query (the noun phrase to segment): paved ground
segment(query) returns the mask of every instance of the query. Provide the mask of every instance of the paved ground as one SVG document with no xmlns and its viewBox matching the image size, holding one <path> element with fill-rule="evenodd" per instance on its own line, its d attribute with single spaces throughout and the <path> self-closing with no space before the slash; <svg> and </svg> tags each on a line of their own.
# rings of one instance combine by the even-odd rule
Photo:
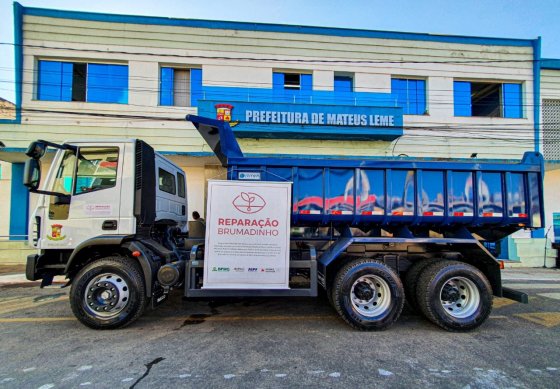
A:
<svg viewBox="0 0 560 389">
<path fill-rule="evenodd" d="M 352 330 L 339 319 L 324 299 L 291 299 L 224 301 L 211 303 L 183 301 L 179 293 L 161 309 L 148 312 L 132 327 L 116 331 L 95 331 L 85 328 L 73 318 L 68 305 L 66 289 L 52 288 L 41 290 L 24 283 L 5 283 L 5 275 L 0 278 L 0 388 L 103 388 L 206 387 L 220 388 L 239 387 L 271 388 L 284 387 L 358 387 L 532 388 L 560 388 L 560 270 L 516 269 L 505 272 L 506 284 L 527 291 L 531 297 L 529 306 L 497 298 L 493 314 L 487 323 L 474 332 L 463 334 L 447 333 L 406 310 L 397 324 L 386 332 L 364 333 Z"/>
</svg>

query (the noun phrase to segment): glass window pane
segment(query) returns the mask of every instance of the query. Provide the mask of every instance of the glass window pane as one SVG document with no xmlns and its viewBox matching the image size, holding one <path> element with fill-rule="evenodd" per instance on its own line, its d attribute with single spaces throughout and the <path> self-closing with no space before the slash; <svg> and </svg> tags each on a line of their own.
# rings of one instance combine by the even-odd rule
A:
<svg viewBox="0 0 560 389">
<path fill-rule="evenodd" d="M 454 84 L 454 116 L 472 116 L 471 97 L 471 82 L 455 81 Z"/>
<path fill-rule="evenodd" d="M 198 100 L 203 98 L 202 77 L 202 69 L 190 69 L 190 92 L 191 94 L 190 103 L 192 107 L 196 107 L 198 103 Z"/>
<path fill-rule="evenodd" d="M 185 176 L 181 173 L 177 173 L 178 194 L 180 197 L 185 198 Z"/>
<path fill-rule="evenodd" d="M 66 150 L 58 168 L 56 177 L 52 189 L 53 192 L 70 195 L 72 192 L 74 172 L 75 171 L 76 157 L 73 151 Z M 67 202 L 62 204 L 57 202 L 57 196 L 49 196 L 49 219 L 54 220 L 64 220 L 68 219 L 69 213 L 69 205 Z M 53 229 L 53 238 L 55 232 Z"/>
<path fill-rule="evenodd" d="M 124 65 L 96 64 L 88 64 L 87 93 L 87 102 L 116 103 L 126 104 L 128 101 L 128 66 Z"/>
<path fill-rule="evenodd" d="M 353 82 L 352 77 L 346 76 L 335 76 L 334 79 L 334 90 L 335 92 L 344 93 L 352 92 L 353 90 Z"/>
<path fill-rule="evenodd" d="M 54 192 L 66 194 L 71 194 L 72 190 L 73 179 L 76 159 L 75 155 L 71 150 L 67 150 L 58 169 L 57 174 L 54 185 L 52 191 Z"/>
<path fill-rule="evenodd" d="M 38 61 L 38 77 L 37 100 L 63 101 L 71 101 L 72 87 L 72 63 L 53 61 Z"/>
<path fill-rule="evenodd" d="M 174 74 L 174 68 L 163 67 L 161 68 L 160 89 L 160 105 L 165 106 L 173 106 L 173 96 Z"/>
<path fill-rule="evenodd" d="M 423 115 L 426 111 L 426 99 L 425 80 L 407 79 L 394 79 L 391 80 L 392 89 L 392 93 L 396 101 L 396 105 L 403 108 L 403 114 L 418 115 Z"/>
<path fill-rule="evenodd" d="M 284 88 L 284 73 L 280 73 L 274 72 L 273 75 L 273 89 L 279 90 L 283 90 Z"/>
<path fill-rule="evenodd" d="M 503 84 L 503 91 L 504 117 L 509 118 L 522 118 L 522 84 Z"/>
<path fill-rule="evenodd" d="M 117 147 L 88 147 L 79 149 L 79 160 L 76 178 L 76 185 L 75 194 L 89 193 L 94 191 L 106 189 L 114 187 L 116 184 L 119 150 Z"/>
<path fill-rule="evenodd" d="M 416 80 L 416 86 L 417 84 L 416 93 L 416 99 L 417 103 L 416 114 L 421 115 L 427 114 L 426 113 L 427 109 L 426 108 L 426 81 L 424 80 Z"/>
<path fill-rule="evenodd" d="M 159 179 L 159 189 L 163 191 L 174 195 L 176 193 L 176 189 L 175 176 L 169 172 L 161 168 L 159 168 L 159 175 L 158 173 Z"/>
</svg>

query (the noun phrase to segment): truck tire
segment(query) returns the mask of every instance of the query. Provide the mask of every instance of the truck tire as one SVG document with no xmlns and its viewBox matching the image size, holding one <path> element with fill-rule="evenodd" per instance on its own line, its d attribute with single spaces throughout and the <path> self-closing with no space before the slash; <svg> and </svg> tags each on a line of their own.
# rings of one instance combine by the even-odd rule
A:
<svg viewBox="0 0 560 389">
<path fill-rule="evenodd" d="M 407 271 L 405 275 L 403 280 L 405 291 L 406 301 L 408 305 L 413 312 L 419 312 L 421 313 L 416 296 L 416 290 L 420 274 L 429 266 L 438 261 L 444 260 L 440 258 L 430 258 L 428 259 L 419 260 L 413 263 Z"/>
<path fill-rule="evenodd" d="M 119 256 L 112 256 L 97 260 L 85 266 L 76 276 L 73 281 L 70 293 L 70 302 L 72 311 L 78 320 L 85 325 L 94 329 L 112 329 L 121 328 L 132 323 L 142 315 L 147 301 L 143 276 L 138 264 L 129 259 Z"/>
<path fill-rule="evenodd" d="M 402 283 L 397 274 L 383 263 L 366 258 L 353 261 L 340 269 L 334 280 L 332 288 L 332 298 L 334 308 L 347 323 L 354 328 L 366 331 L 386 329 L 398 319 L 402 311 L 404 303 L 404 291 Z"/>
<path fill-rule="evenodd" d="M 432 264 L 425 269 L 420 275 L 417 286 L 416 297 L 422 312 L 433 323 L 449 331 L 470 331 L 481 325 L 490 315 L 492 308 L 492 289 L 487 279 L 480 270 L 471 265 L 456 261 L 441 261 Z"/>
</svg>

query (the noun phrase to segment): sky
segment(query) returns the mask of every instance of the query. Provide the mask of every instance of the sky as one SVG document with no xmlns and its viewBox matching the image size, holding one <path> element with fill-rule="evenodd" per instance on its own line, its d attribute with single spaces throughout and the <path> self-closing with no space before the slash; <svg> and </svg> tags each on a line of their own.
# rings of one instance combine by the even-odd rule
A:
<svg viewBox="0 0 560 389">
<path fill-rule="evenodd" d="M 554 0 L 347 0 L 343 1 L 327 0 L 228 0 L 103 0 L 87 1 L 65 0 L 20 0 L 23 6 L 81 11 L 198 19 L 223 20 L 335 27 L 456 35 L 532 39 L 542 36 L 542 58 L 560 58 L 560 0 Z M 12 0 L 0 0 L 0 97 L 14 102 L 14 60 Z"/>
</svg>

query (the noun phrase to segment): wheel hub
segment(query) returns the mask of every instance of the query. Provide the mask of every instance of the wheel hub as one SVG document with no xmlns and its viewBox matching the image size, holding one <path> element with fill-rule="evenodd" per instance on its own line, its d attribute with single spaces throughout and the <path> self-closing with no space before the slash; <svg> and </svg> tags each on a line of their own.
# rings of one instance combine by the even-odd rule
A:
<svg viewBox="0 0 560 389">
<path fill-rule="evenodd" d="M 87 310 L 95 316 L 105 319 L 111 318 L 117 315 L 124 309 L 128 302 L 129 296 L 129 288 L 127 283 L 121 276 L 110 273 L 105 273 L 94 278 L 89 282 L 85 291 L 84 298 Z"/>
<path fill-rule="evenodd" d="M 469 317 L 477 310 L 481 303 L 481 295 L 479 290 L 473 281 L 465 277 L 455 277 L 448 280 L 443 286 L 440 293 L 440 302 L 446 313 L 451 316 L 459 319 Z"/>
<path fill-rule="evenodd" d="M 354 291 L 355 294 L 358 299 L 368 301 L 372 299 L 374 295 L 374 291 L 368 283 L 364 282 L 360 282 L 355 286 Z"/>
<path fill-rule="evenodd" d="M 381 277 L 376 275 L 365 275 L 358 278 L 352 285 L 350 293 L 351 302 L 354 309 L 362 315 L 368 317 L 374 317 L 379 315 L 390 309 L 391 303 L 391 295 L 389 286 L 385 280 Z"/>
<path fill-rule="evenodd" d="M 460 291 L 459 290 L 456 286 L 448 284 L 445 284 L 442 293 L 442 300 L 451 302 L 455 302 L 459 300 L 461 295 Z"/>
</svg>

